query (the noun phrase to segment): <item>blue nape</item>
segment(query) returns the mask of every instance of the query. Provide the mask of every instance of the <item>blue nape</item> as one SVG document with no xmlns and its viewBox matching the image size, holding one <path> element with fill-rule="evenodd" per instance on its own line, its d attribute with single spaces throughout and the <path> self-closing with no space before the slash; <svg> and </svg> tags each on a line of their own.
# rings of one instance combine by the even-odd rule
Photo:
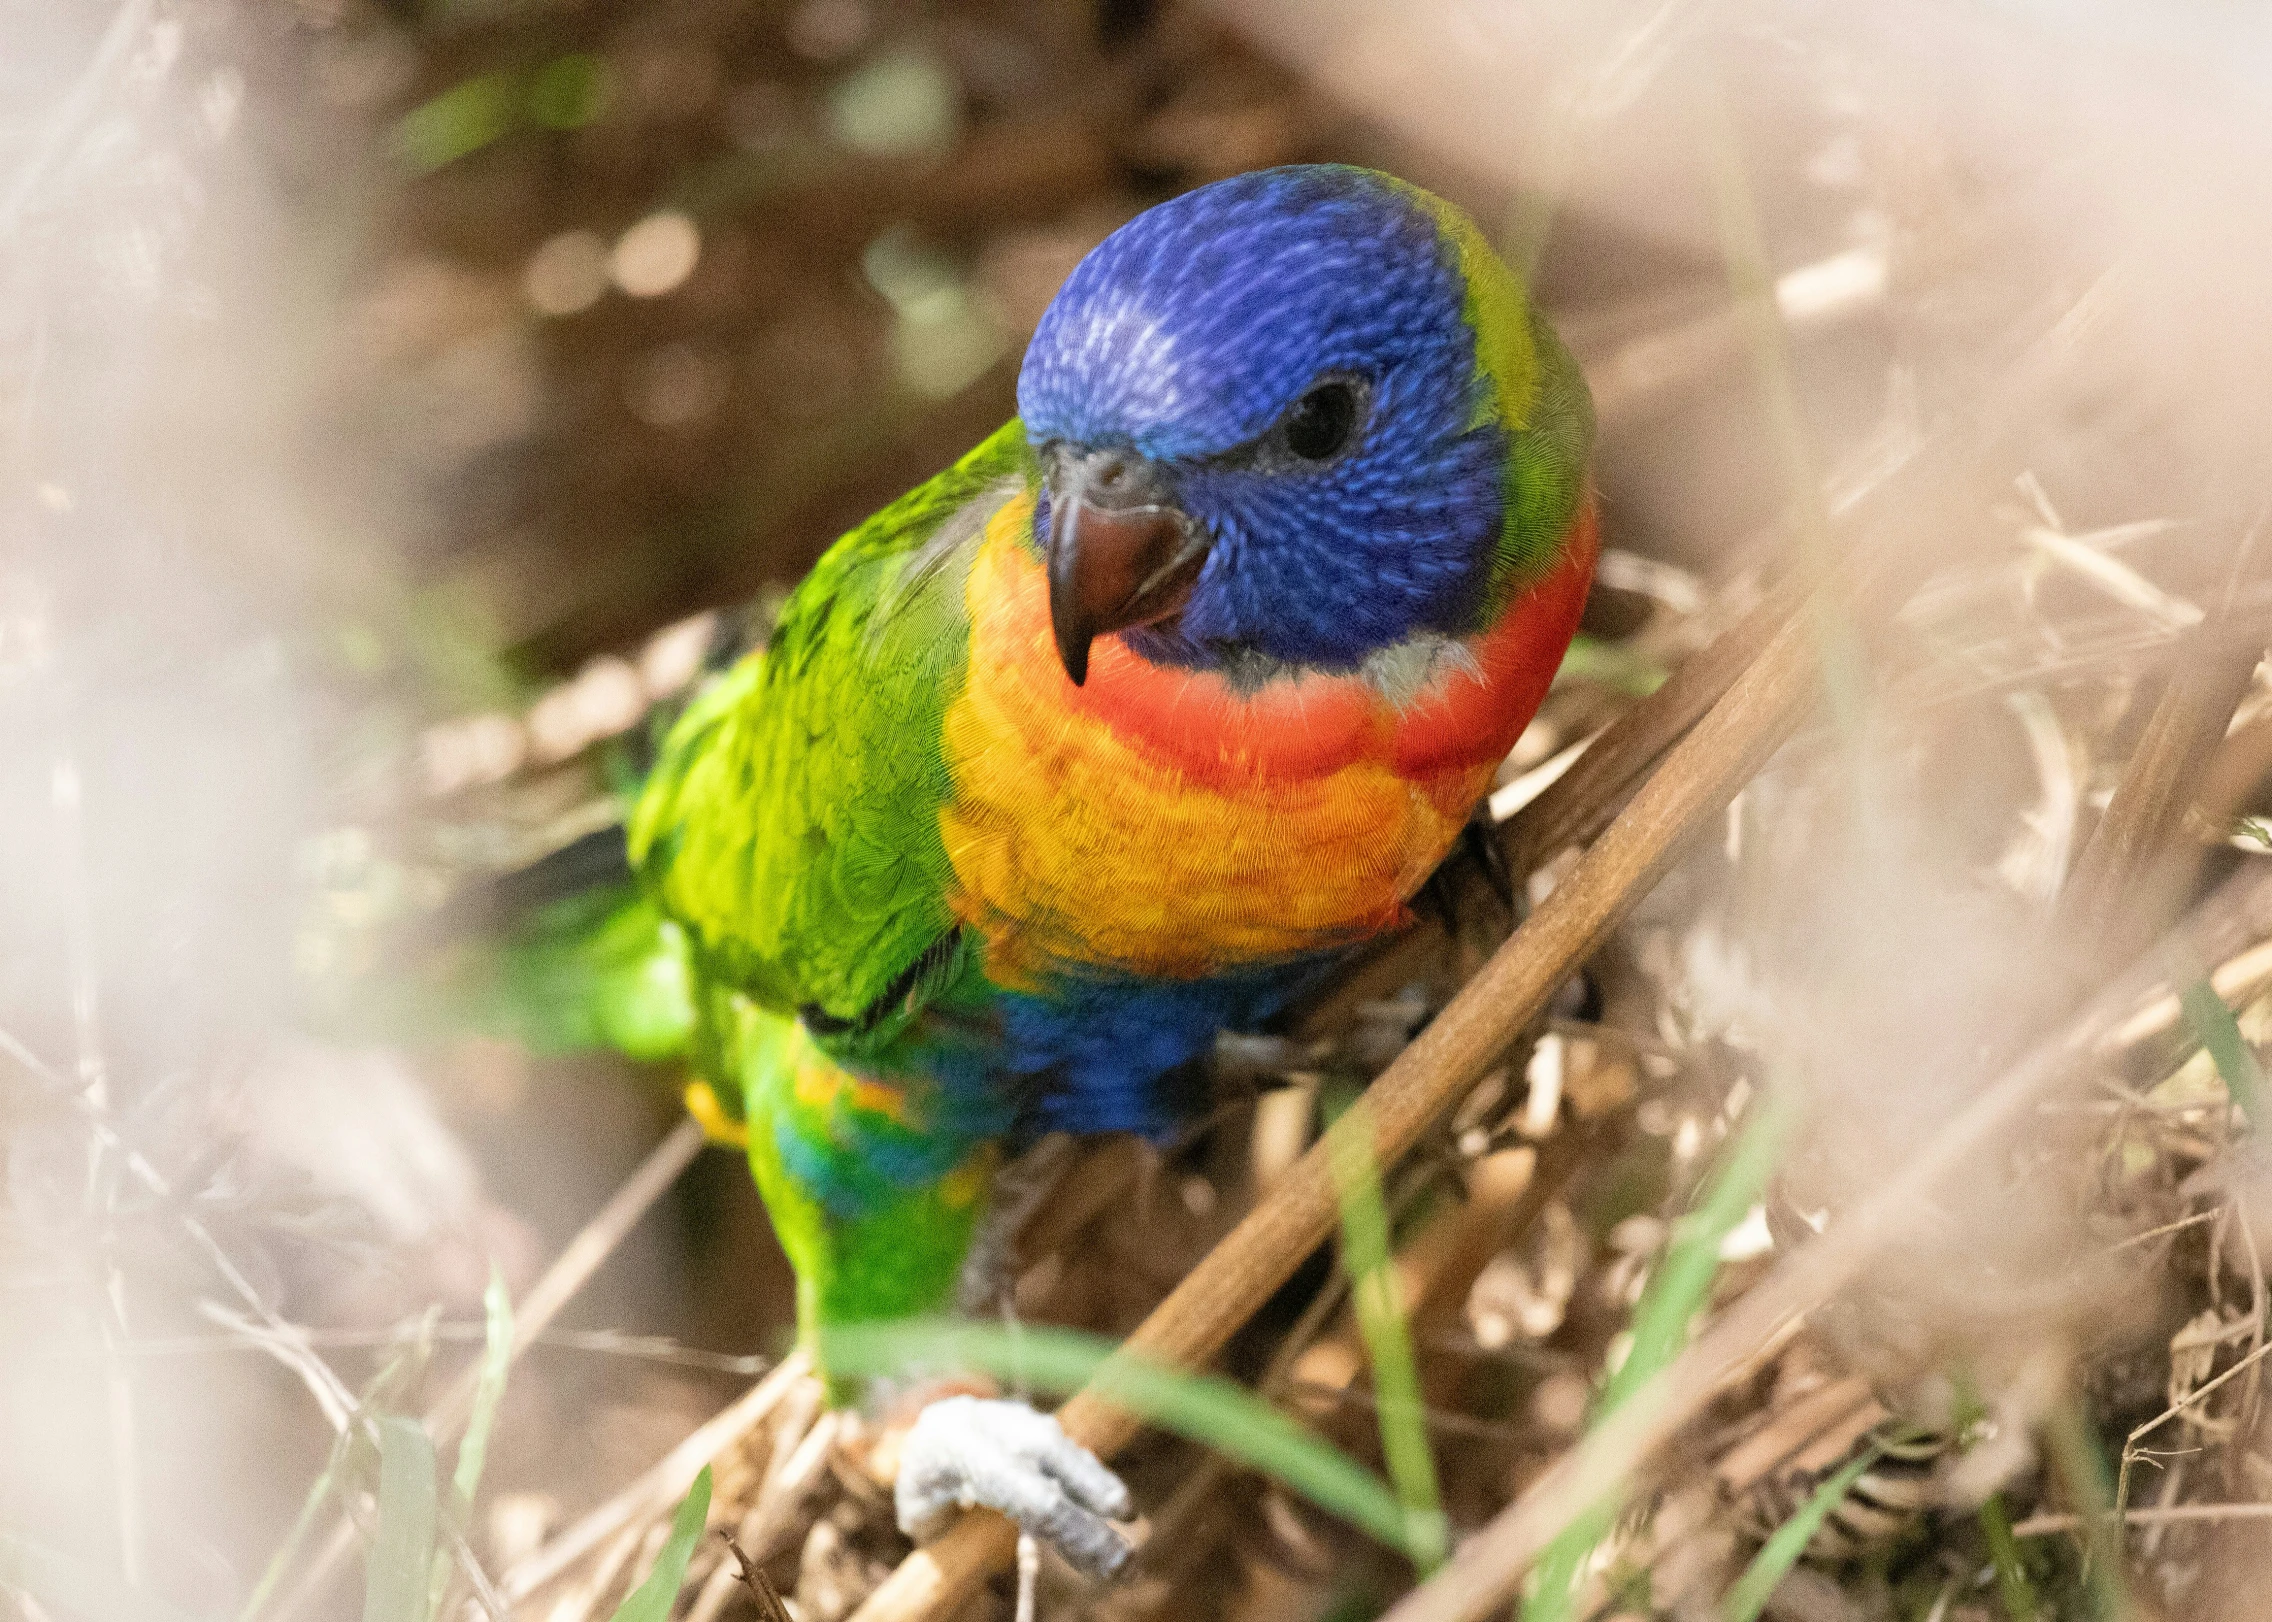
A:
<svg viewBox="0 0 2272 1622">
<path fill-rule="evenodd" d="M 1501 524 L 1506 434 L 1488 409 L 1455 248 L 1412 195 L 1363 170 L 1307 165 L 1234 177 L 1161 204 L 1116 231 L 1074 271 L 1043 318 L 1020 371 L 1019 406 L 1031 442 L 1129 446 L 1168 471 L 1180 505 L 1211 532 L 1213 549 L 1175 632 L 1135 632 L 1131 644 L 1155 661 L 1207 668 L 1242 653 L 1320 669 L 1351 669 L 1369 653 L 1423 631 L 1458 634 L 1474 629 Z M 1348 449 L 1322 462 L 1268 454 L 1269 432 L 1311 387 L 1333 377 L 1362 385 L 1369 409 Z"/>
</svg>

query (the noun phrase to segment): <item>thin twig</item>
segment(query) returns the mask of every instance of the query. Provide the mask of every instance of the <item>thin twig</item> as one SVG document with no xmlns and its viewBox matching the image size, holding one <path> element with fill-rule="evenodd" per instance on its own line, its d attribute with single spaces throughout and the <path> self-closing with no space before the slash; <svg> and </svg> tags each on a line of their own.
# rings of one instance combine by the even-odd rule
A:
<svg viewBox="0 0 2272 1622">
<path fill-rule="evenodd" d="M 715 1534 L 723 1543 L 734 1564 L 732 1575 L 753 1598 L 761 1614 L 761 1622 L 793 1622 L 789 1612 L 760 1565 L 752 1561 L 732 1532 L 720 1528 Z"/>
<path fill-rule="evenodd" d="M 2109 1247 L 2110 1252 L 2119 1252 L 2217 1218 L 2221 1213 L 2218 1209 L 2197 1213 L 2141 1232 L 2124 1239 Z"/>
<path fill-rule="evenodd" d="M 690 1118 L 683 1118 L 580 1231 L 515 1309 L 509 1359 L 516 1362 L 698 1155 L 705 1141 L 701 1128 Z M 438 1443 L 453 1437 L 469 1418 L 481 1371 L 470 1365 L 430 1411 L 426 1425 Z"/>
<path fill-rule="evenodd" d="M 50 793 L 65 894 L 65 932 L 77 1077 L 82 1096 L 97 1112 L 110 1113 L 113 1102 L 102 1031 L 101 992 L 85 854 L 82 780 L 76 761 L 66 753 L 52 764 Z M 105 1349 L 102 1361 L 107 1401 L 114 1493 L 116 1498 L 121 1576 L 132 1587 L 143 1581 L 145 1531 L 137 1406 L 133 1381 L 116 1348 L 130 1332 L 125 1274 L 113 1244 L 105 1243 L 101 1260 L 103 1305 L 98 1317 Z M 116 1187 L 107 1146 L 98 1138 L 89 1144 L 84 1202 L 90 1216 L 99 1216 Z"/>
<path fill-rule="evenodd" d="M 1718 703 L 1738 677 L 1753 664 L 1803 600 L 1795 583 L 1778 587 L 1709 644 L 1681 662 L 1662 686 L 1622 713 L 1562 776 L 1499 830 L 1511 872 L 1525 873 L 1562 848 L 1594 839 L 1618 813 L 1647 772 Z"/>
<path fill-rule="evenodd" d="M 758 1560 L 770 1559 L 797 1524 L 797 1513 L 827 1464 L 842 1420 L 839 1413 L 818 1414 L 821 1398 L 817 1382 L 806 1387 L 777 1431 L 761 1482 L 735 1533 L 741 1544 L 754 1549 Z M 732 1585 L 722 1564 L 699 1594 L 686 1622 L 714 1622 L 731 1596 Z"/>
<path fill-rule="evenodd" d="M 2215 1504 L 2191 1504 L 2142 1508 L 2125 1512 L 2121 1518 L 2125 1525 L 2151 1527 L 2185 1523 L 2209 1523 L 2223 1521 L 2272 1519 L 2272 1502 L 2246 1502 Z M 2047 1513 L 2030 1517 L 2012 1526 L 2013 1537 L 2036 1537 L 2083 1530 L 2087 1517 L 2071 1513 Z"/>
<path fill-rule="evenodd" d="M 20 1040 L 0 1030 L 0 1048 L 47 1091 L 77 1112 L 97 1140 L 151 1196 L 177 1206 L 177 1222 L 252 1314 L 262 1344 L 301 1376 L 336 1432 L 353 1424 L 376 1443 L 370 1415 L 333 1369 L 307 1345 L 301 1333 L 285 1322 L 256 1290 L 208 1228 L 174 1201 L 172 1186 L 145 1153 L 119 1131 L 106 1105 L 89 1089 L 75 1088 Z M 508 1622 L 483 1569 L 460 1537 L 454 1537 L 452 1551 L 476 1596 L 495 1622 Z M 343 1520 L 335 1537 L 343 1555 L 355 1536 L 351 1523 Z"/>
<path fill-rule="evenodd" d="M 557 1598 L 546 1614 L 546 1622 L 587 1622 L 623 1571 L 638 1555 L 641 1543 L 653 1535 L 658 1543 L 663 1530 L 659 1524 L 635 1523 L 622 1528 L 583 1573 L 579 1581 Z"/>
<path fill-rule="evenodd" d="M 2200 629 L 2152 715 L 2112 801 L 2077 862 L 2058 911 L 2061 932 L 2074 940 L 2111 944 L 2111 954 L 2121 959 L 2160 924 L 2156 913 L 2182 892 L 2202 859 L 2198 843 L 2185 836 L 2184 818 L 2205 767 L 2249 686 L 2263 649 L 2262 636 L 2251 638 L 2223 612 Z"/>
<path fill-rule="evenodd" d="M 755 1379 L 777 1366 L 778 1358 L 761 1354 L 734 1354 L 685 1345 L 670 1337 L 601 1330 L 548 1330 L 532 1338 L 531 1345 L 650 1362 L 707 1372 Z M 121 1356 L 155 1358 L 263 1350 L 256 1345 L 248 1346 L 234 1318 L 228 1334 L 145 1336 L 119 1344 Z M 409 1324 L 366 1330 L 317 1329 L 286 1322 L 296 1339 L 314 1349 L 375 1349 L 393 1346 L 414 1331 Z M 483 1344 L 488 1336 L 484 1324 L 463 1320 L 432 1325 L 426 1336 L 436 1342 Z M 102 1348 L 98 1343 L 81 1341 L 46 1344 L 30 1355 L 75 1362 Z"/>
</svg>

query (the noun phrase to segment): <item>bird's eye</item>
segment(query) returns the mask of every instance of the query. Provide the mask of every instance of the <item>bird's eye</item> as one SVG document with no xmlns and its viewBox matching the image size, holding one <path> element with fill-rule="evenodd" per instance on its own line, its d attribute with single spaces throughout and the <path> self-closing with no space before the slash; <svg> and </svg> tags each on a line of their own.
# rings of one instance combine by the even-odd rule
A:
<svg viewBox="0 0 2272 1622">
<path fill-rule="evenodd" d="M 1281 422 L 1284 442 L 1293 455 L 1315 463 L 1329 460 L 1348 446 L 1359 420 L 1361 400 L 1356 386 L 1345 380 L 1332 380 L 1318 384 L 1299 399 Z"/>
</svg>

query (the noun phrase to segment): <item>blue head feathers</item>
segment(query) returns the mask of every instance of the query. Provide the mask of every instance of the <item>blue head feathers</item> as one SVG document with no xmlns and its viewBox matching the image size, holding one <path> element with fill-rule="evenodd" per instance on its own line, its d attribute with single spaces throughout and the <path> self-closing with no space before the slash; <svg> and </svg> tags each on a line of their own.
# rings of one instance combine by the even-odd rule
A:
<svg viewBox="0 0 2272 1622">
<path fill-rule="evenodd" d="M 1153 208 L 1112 234 L 1077 267 L 1046 313 L 1024 359 L 1018 398 L 1029 441 L 1058 463 L 1110 453 L 1143 472 L 1144 499 L 1173 508 L 1191 539 L 1189 588 L 1118 614 L 1095 613 L 1082 630 L 1126 628 L 1132 645 L 1153 660 L 1207 666 L 1258 662 L 1342 670 L 1417 633 L 1472 630 L 1502 528 L 1507 435 L 1487 405 L 1457 249 L 1415 194 L 1365 170 L 1318 166 L 1270 170 L 1221 181 Z M 1111 522 L 1110 511 L 1083 520 L 1094 535 Z M 1050 545 L 1052 515 L 1043 511 L 1036 532 Z M 1047 493 L 1065 504 L 1065 485 L 1053 479 Z"/>
</svg>

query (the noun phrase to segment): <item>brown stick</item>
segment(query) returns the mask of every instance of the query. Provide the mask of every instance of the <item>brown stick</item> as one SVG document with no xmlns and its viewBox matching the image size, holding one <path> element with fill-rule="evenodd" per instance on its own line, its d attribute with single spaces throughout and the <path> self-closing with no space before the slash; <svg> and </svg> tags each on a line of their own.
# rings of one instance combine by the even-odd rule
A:
<svg viewBox="0 0 2272 1622">
<path fill-rule="evenodd" d="M 2201 628 L 2157 705 L 2111 803 L 2076 864 L 2059 908 L 2062 932 L 2085 941 L 2114 942 L 2116 955 L 2126 957 L 2162 920 L 2152 902 L 2173 905 L 2198 868 L 2199 848 L 2183 826 L 2197 789 L 2259 662 L 2263 643 L 2235 637 L 2220 616 Z"/>
<path fill-rule="evenodd" d="M 639 1529 L 651 1516 L 666 1509 L 687 1491 L 702 1468 L 761 1425 L 808 1371 L 802 1353 L 794 1353 L 735 1401 L 677 1444 L 636 1479 L 503 1575 L 501 1590 L 514 1605 L 519 1603 L 619 1532 Z"/>
<path fill-rule="evenodd" d="M 2272 1518 L 2272 1502 L 2232 1502 L 2151 1507 L 2126 1511 L 2122 1518 L 2127 1526 L 2160 1526 L 2176 1524 L 2223 1522 Z M 2013 1537 L 2028 1538 L 2078 1531 L 2089 1523 L 2085 1516 L 2068 1513 L 2051 1513 L 2032 1516 L 2012 1526 Z"/>
<path fill-rule="evenodd" d="M 1691 833 L 1722 808 L 1796 724 L 1813 698 L 1818 661 L 1812 628 L 1792 618 L 1686 738 L 1569 875 L 1369 1090 L 1377 1162 L 1390 1165 L 1499 1058 L 1510 1040 L 1663 872 Z M 1205 1362 L 1331 1231 L 1337 1209 L 1328 1142 L 1319 1142 L 1273 1185 L 1268 1196 L 1168 1296 L 1127 1343 L 1138 1354 L 1187 1367 Z M 972 1514 L 936 1543 L 911 1555 L 862 1608 L 855 1622 L 911 1622 L 939 1617 L 1011 1557 L 1015 1539 L 1008 1522 L 990 1514 Z M 1139 1428 L 1133 1417 L 1084 1391 L 1059 1410 L 1067 1434 L 1103 1455 L 1117 1451 Z"/>
<path fill-rule="evenodd" d="M 1501 827 L 1500 837 L 1510 873 L 1525 874 L 1567 846 L 1587 842 L 1608 825 L 1648 771 L 1717 704 L 1781 628 L 1790 622 L 1804 598 L 1796 582 L 1785 582 L 1703 648 L 1681 662 L 1670 677 L 1650 695 L 1621 714 L 1561 777 Z"/>
<path fill-rule="evenodd" d="M 1738 1301 L 1689 1348 L 1545 1473 L 1526 1493 L 1465 1544 L 1444 1571 L 1389 1611 L 1382 1622 L 1476 1622 L 1504 1611 L 1536 1557 L 1581 1513 L 1613 1491 L 1791 1323 L 1813 1311 L 1905 1241 L 1941 1183 L 2007 1130 L 2050 1089 L 2088 1063 L 2105 1036 L 2162 989 L 2164 953 L 2157 947 L 2109 985 L 2056 1035 L 2039 1045 L 1938 1133 L 1918 1155 Z M 2186 948 L 2216 962 L 2272 931 L 2272 872 L 2246 867 L 2199 908 L 2180 930 Z"/>
</svg>

